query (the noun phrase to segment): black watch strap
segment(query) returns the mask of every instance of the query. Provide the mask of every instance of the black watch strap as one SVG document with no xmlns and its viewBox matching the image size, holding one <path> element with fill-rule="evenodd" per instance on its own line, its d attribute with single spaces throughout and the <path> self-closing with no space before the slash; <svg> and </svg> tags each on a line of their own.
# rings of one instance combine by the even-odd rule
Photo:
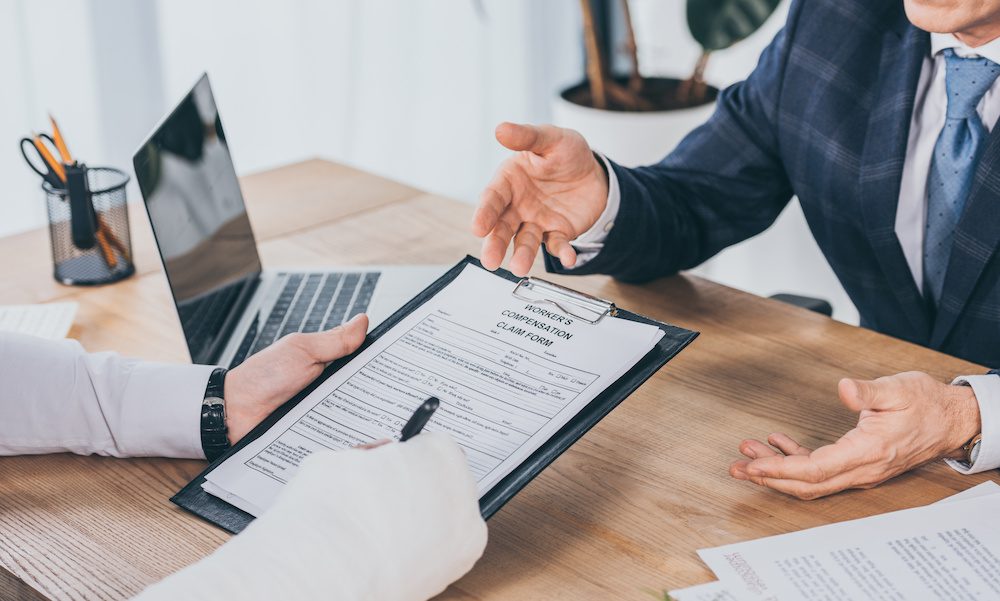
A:
<svg viewBox="0 0 1000 601">
<path fill-rule="evenodd" d="M 217 368 L 210 374 L 201 411 L 201 435 L 202 447 L 206 457 L 209 461 L 213 461 L 226 452 L 230 447 L 226 422 L 224 394 L 224 384 L 227 370 L 223 368 Z"/>
</svg>

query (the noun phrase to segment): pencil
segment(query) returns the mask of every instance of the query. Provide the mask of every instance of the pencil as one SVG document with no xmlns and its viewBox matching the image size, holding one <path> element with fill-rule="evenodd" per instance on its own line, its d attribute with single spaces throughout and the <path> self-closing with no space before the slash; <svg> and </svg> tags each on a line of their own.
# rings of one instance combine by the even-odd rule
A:
<svg viewBox="0 0 1000 601">
<path fill-rule="evenodd" d="M 102 228 L 98 227 L 96 233 L 96 238 L 101 250 L 104 259 L 109 268 L 113 271 L 117 266 L 117 260 L 115 256 L 114 251 L 111 247 L 106 237 L 106 234 Z"/>
<path fill-rule="evenodd" d="M 64 184 L 67 181 L 65 169 L 55 158 L 43 142 L 40 135 L 36 135 L 33 140 L 33 143 L 40 154 L 49 167 Z"/>
<path fill-rule="evenodd" d="M 75 163 L 72 157 L 54 117 L 50 113 L 49 118 L 52 126 L 53 134 L 53 140 L 57 150 L 61 156 L 63 163 L 69 165 Z"/>
</svg>

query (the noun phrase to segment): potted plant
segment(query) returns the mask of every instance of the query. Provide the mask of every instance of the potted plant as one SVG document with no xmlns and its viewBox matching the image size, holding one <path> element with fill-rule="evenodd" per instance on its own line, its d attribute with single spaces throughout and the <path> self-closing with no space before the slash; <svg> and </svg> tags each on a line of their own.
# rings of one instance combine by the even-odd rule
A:
<svg viewBox="0 0 1000 601">
<path fill-rule="evenodd" d="M 620 163 L 631 166 L 657 161 L 677 144 L 683 136 L 710 116 L 718 90 L 705 82 L 704 74 L 712 52 L 729 47 L 755 32 L 776 9 L 781 0 L 686 0 L 687 28 L 701 48 L 700 56 L 690 76 L 685 79 L 661 77 L 645 77 L 640 74 L 636 39 L 628 0 L 619 0 L 625 33 L 625 43 L 630 69 L 627 75 L 613 75 L 609 66 L 611 53 L 599 36 L 593 0 L 580 0 L 583 19 L 583 33 L 586 63 L 586 79 L 562 91 L 554 101 L 553 120 L 558 125 L 578 130 L 587 138 L 592 147 Z"/>
</svg>

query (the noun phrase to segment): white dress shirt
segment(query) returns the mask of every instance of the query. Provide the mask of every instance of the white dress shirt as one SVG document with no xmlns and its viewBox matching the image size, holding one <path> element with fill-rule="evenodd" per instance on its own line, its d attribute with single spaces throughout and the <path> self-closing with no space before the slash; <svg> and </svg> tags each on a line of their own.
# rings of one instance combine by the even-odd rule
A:
<svg viewBox="0 0 1000 601">
<path fill-rule="evenodd" d="M 153 363 L 124 358 L 114 353 L 87 354 L 75 340 L 53 341 L 16 334 L 0 333 L 0 455 L 38 454 L 64 452 L 118 456 L 153 456 L 204 459 L 200 438 L 200 407 L 212 367 Z"/>
<path fill-rule="evenodd" d="M 924 59 L 916 92 L 896 214 L 895 231 L 918 288 L 922 288 L 922 255 L 927 197 L 927 184 L 933 150 L 946 119 L 947 96 L 943 50 L 951 48 L 961 57 L 983 57 L 1000 64 L 1000 38 L 972 50 L 951 34 L 931 33 L 931 53 Z M 948 461 L 951 466 L 964 473 L 974 473 L 1000 467 L 1000 376 L 979 376 L 958 377 L 953 383 L 971 385 L 980 405 L 983 437 L 977 461 L 971 467 L 956 461 Z M 620 187 L 613 169 L 602 156 L 608 171 L 609 191 L 606 209 L 595 224 L 572 243 L 578 251 L 577 268 L 597 256 L 614 224 L 620 203 Z M 1000 116 L 1000 78 L 986 93 L 976 109 L 987 130 L 992 130 Z"/>
<path fill-rule="evenodd" d="M 271 509 L 212 555 L 147 589 L 137 598 L 142 601 L 239 599 L 249 601 L 332 599 L 354 601 L 373 599 L 416 601 L 433 596 L 467 572 L 481 555 L 487 539 L 486 526 L 479 512 L 477 491 L 462 450 L 444 434 L 423 434 L 405 443 L 387 445 L 378 449 L 319 453 L 307 459 Z M 109 353 L 87 354 L 76 341 L 52 341 L 16 334 L 0 334 L 0 455 L 66 452 L 120 456 L 158 456 L 204 458 L 200 442 L 200 407 L 212 367 L 147 363 Z"/>
</svg>

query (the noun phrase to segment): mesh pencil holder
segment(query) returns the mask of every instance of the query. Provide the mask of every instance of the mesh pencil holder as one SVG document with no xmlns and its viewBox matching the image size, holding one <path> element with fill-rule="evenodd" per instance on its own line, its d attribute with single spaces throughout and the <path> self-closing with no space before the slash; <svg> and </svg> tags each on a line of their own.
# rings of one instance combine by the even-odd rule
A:
<svg viewBox="0 0 1000 601">
<path fill-rule="evenodd" d="M 62 284 L 87 286 L 113 283 L 134 274 L 126 192 L 129 176 L 118 169 L 101 167 L 66 168 L 70 177 L 68 189 L 56 188 L 47 183 L 41 184 L 46 196 L 55 279 Z"/>
</svg>

